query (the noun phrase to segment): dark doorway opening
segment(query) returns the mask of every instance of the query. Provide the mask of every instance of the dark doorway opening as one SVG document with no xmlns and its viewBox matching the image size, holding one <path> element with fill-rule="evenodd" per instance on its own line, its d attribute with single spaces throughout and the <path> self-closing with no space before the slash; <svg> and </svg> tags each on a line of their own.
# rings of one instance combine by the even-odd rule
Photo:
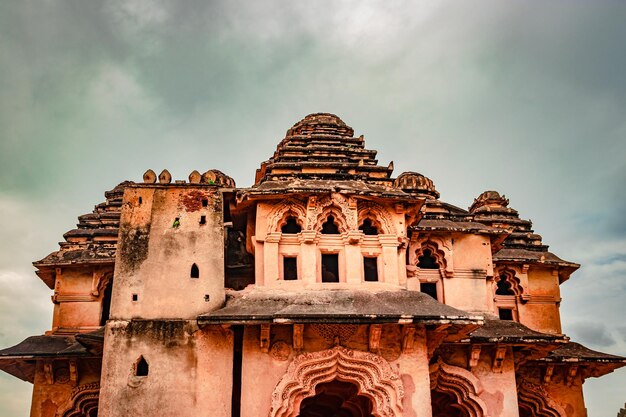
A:
<svg viewBox="0 0 626 417">
<path fill-rule="evenodd" d="M 373 407 L 372 402 L 367 396 L 359 395 L 357 386 L 352 383 L 336 380 L 316 386 L 314 397 L 305 398 L 301 403 L 299 417 L 318 417 L 322 416 L 345 417 L 372 417 L 372 413 Z"/>
<path fill-rule="evenodd" d="M 137 376 L 148 376 L 149 372 L 149 366 L 147 362 L 143 356 L 141 356 L 138 361 L 136 365 L 135 374 Z"/>
<path fill-rule="evenodd" d="M 438 299 L 437 294 L 437 284 L 435 283 L 420 283 L 420 291 L 430 296 L 436 300 Z"/>
<path fill-rule="evenodd" d="M 297 257 L 283 257 L 283 280 L 298 280 L 297 267 Z"/>
<path fill-rule="evenodd" d="M 513 311 L 512 309 L 500 308 L 498 310 L 499 314 L 499 318 L 502 320 L 507 320 L 512 321 L 513 319 Z"/>
<path fill-rule="evenodd" d="M 364 280 L 370 282 L 374 282 L 378 281 L 378 271 L 377 258 L 373 257 L 363 257 L 364 265 Z"/>
<path fill-rule="evenodd" d="M 322 282 L 339 282 L 339 273 L 338 254 L 322 254 Z"/>
</svg>

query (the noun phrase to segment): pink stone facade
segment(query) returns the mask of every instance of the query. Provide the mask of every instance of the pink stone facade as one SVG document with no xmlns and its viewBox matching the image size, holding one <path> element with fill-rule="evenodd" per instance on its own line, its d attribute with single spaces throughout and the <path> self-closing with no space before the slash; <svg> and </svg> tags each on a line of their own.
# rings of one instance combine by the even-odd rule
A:
<svg viewBox="0 0 626 417">
<path fill-rule="evenodd" d="M 289 129 L 270 159 L 261 163 L 253 187 L 238 189 L 232 179 L 220 171 L 192 172 L 187 181 L 172 181 L 170 173 L 147 171 L 140 183 L 126 182 L 106 193 L 107 201 L 79 219 L 79 227 L 67 233 L 58 251 L 35 263 L 38 275 L 53 291 L 54 314 L 51 331 L 0 351 L 0 369 L 33 384 L 31 417 L 114 416 L 316 417 L 320 416 L 375 417 L 586 417 L 582 388 L 585 378 L 601 376 L 626 364 L 623 358 L 589 350 L 562 334 L 559 311 L 560 287 L 579 266 L 554 255 L 505 197 L 492 190 L 479 195 L 468 210 L 441 201 L 432 179 L 411 171 L 393 177 L 393 164 L 379 165 L 374 152 L 337 116 L 321 113 L 309 115 Z"/>
</svg>

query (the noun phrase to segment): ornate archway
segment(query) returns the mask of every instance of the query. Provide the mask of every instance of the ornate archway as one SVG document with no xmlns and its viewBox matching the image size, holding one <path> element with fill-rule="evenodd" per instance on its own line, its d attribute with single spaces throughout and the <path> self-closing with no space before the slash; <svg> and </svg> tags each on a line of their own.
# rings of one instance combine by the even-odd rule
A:
<svg viewBox="0 0 626 417">
<path fill-rule="evenodd" d="M 318 352 L 301 354 L 290 364 L 286 373 L 273 390 L 270 417 L 294 417 L 298 415 L 301 402 L 305 399 L 316 395 L 316 387 L 321 384 L 327 383 L 335 380 L 347 382 L 355 385 L 359 396 L 367 397 L 372 402 L 372 415 L 376 417 L 402 417 L 402 402 L 404 391 L 400 377 L 384 358 L 375 354 L 348 349 L 340 346 Z"/>
<path fill-rule="evenodd" d="M 458 416 L 467 417 L 489 417 L 485 403 L 478 397 L 482 391 L 482 386 L 479 380 L 470 372 L 465 369 L 446 364 L 440 360 L 430 366 L 430 376 L 431 392 L 435 393 L 433 396 L 433 406 L 435 407 L 442 404 L 453 408 Z"/>
<path fill-rule="evenodd" d="M 98 412 L 99 391 L 100 389 L 99 383 L 96 382 L 79 386 L 72 391 L 70 399 L 63 411 L 58 412 L 56 416 L 63 417 L 96 417 Z"/>
<path fill-rule="evenodd" d="M 542 386 L 527 381 L 523 381 L 518 384 L 518 402 L 520 413 L 520 417 L 526 416 L 539 417 L 565 417 L 566 415 L 564 410 L 552 400 L 546 391 Z"/>
</svg>

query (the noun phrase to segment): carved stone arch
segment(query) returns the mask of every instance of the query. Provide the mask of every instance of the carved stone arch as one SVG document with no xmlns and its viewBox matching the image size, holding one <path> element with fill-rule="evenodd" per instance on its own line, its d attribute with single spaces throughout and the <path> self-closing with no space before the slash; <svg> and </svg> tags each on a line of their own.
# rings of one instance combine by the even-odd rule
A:
<svg viewBox="0 0 626 417">
<path fill-rule="evenodd" d="M 497 270 L 496 276 L 494 277 L 494 281 L 495 285 L 503 279 L 510 285 L 511 289 L 516 297 L 521 297 L 524 291 L 523 287 L 520 280 L 516 275 L 515 271 L 506 267 L 502 267 Z"/>
<path fill-rule="evenodd" d="M 413 264 L 418 266 L 419 262 L 419 258 L 424 255 L 425 250 L 429 250 L 431 254 L 434 258 L 441 271 L 448 271 L 448 262 L 446 258 L 446 254 L 440 247 L 437 243 L 431 240 L 426 240 L 428 241 L 423 241 L 420 245 L 415 248 L 413 259 Z"/>
<path fill-rule="evenodd" d="M 294 217 L 299 225 L 304 229 L 304 225 L 306 220 L 306 210 L 302 202 L 292 199 L 287 200 L 275 205 L 268 217 L 268 228 L 267 233 L 280 232 L 282 227 L 286 222 L 288 217 Z"/>
<path fill-rule="evenodd" d="M 373 224 L 377 226 L 380 234 L 397 234 L 397 231 L 393 221 L 388 212 L 384 207 L 379 204 L 372 202 L 360 202 L 358 212 L 358 225 L 360 226 L 366 218 L 372 220 Z"/>
<path fill-rule="evenodd" d="M 518 385 L 518 402 L 519 408 L 525 410 L 530 416 L 537 417 L 566 417 L 567 415 L 562 407 L 552 400 L 546 390 L 542 386 L 523 380 Z"/>
<path fill-rule="evenodd" d="M 404 396 L 404 390 L 402 382 L 398 374 L 384 358 L 372 353 L 353 350 L 338 346 L 331 349 L 310 353 L 304 353 L 295 358 L 288 368 L 286 373 L 273 390 L 270 417 L 294 417 L 299 414 L 301 401 L 316 394 L 315 389 L 318 384 L 329 382 L 337 379 L 354 384 L 358 389 L 359 394 L 369 398 L 373 405 L 372 415 L 379 417 L 402 417 L 402 400 Z"/>
<path fill-rule="evenodd" d="M 470 417 L 489 417 L 486 404 L 479 396 L 483 390 L 482 385 L 478 379 L 471 372 L 459 367 L 446 364 L 440 360 L 430 366 L 430 385 L 431 391 L 439 391 L 451 395 L 455 398 L 456 402 L 454 406 L 464 411 Z"/>
<path fill-rule="evenodd" d="M 72 392 L 69 400 L 65 407 L 60 411 L 56 413 L 57 417 L 96 417 L 98 412 L 98 406 L 100 386 L 98 382 L 77 386 Z"/>
<path fill-rule="evenodd" d="M 408 259 L 409 265 L 418 265 L 418 257 L 422 255 L 424 249 L 430 249 L 433 255 L 436 255 L 442 273 L 447 277 L 452 277 L 454 274 L 454 269 L 452 253 L 452 249 L 448 240 L 435 235 L 425 235 L 421 236 L 414 236 L 411 240 L 409 248 Z"/>
<path fill-rule="evenodd" d="M 344 232 L 357 229 L 356 203 L 352 197 L 344 196 L 338 193 L 334 193 L 320 198 L 314 197 L 309 197 L 309 213 L 307 217 L 307 230 L 319 230 L 331 211 L 340 225 L 340 230 Z"/>
<path fill-rule="evenodd" d="M 349 231 L 350 229 L 345 218 L 339 207 L 334 206 L 330 206 L 325 209 L 318 218 L 314 228 L 315 231 L 321 232 L 323 225 L 328 219 L 329 216 L 333 216 L 334 222 L 337 226 L 340 233 L 344 233 Z"/>
</svg>

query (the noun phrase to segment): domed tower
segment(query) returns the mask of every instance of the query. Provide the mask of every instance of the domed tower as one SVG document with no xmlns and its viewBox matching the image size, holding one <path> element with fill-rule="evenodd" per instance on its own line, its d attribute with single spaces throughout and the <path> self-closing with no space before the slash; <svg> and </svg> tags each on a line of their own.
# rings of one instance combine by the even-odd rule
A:
<svg viewBox="0 0 626 417">
<path fill-rule="evenodd" d="M 416 204 L 413 196 L 397 188 L 392 177 L 393 163 L 384 166 L 378 165 L 375 150 L 366 149 L 363 136 L 354 137 L 354 130 L 335 115 L 327 113 L 315 113 L 305 117 L 288 130 L 271 158 L 263 163 L 257 172 L 255 185 L 250 189 L 240 193 L 240 207 L 255 203 L 256 217 L 253 233 L 256 268 L 256 285 L 297 287 L 324 284 L 333 282 L 360 286 L 372 282 L 388 285 L 404 285 L 404 248 L 401 244 L 405 237 L 405 210 L 410 201 Z"/>
<path fill-rule="evenodd" d="M 520 218 L 518 212 L 509 206 L 509 200 L 498 192 L 491 190 L 482 193 L 475 199 L 469 210 L 475 221 L 499 229 L 507 231 L 507 236 L 502 245 L 493 255 L 494 269 L 492 308 L 501 318 L 518 321 L 535 330 L 557 334 L 561 332 L 559 308 L 561 298 L 559 287 L 580 265 L 563 260 L 547 250 L 548 246 L 542 243 L 542 237 L 534 232 L 531 221 Z"/>
<path fill-rule="evenodd" d="M 409 171 L 401 174 L 394 180 L 394 186 L 409 194 L 428 199 L 438 199 L 440 195 L 431 179 L 419 173 Z"/>
</svg>

